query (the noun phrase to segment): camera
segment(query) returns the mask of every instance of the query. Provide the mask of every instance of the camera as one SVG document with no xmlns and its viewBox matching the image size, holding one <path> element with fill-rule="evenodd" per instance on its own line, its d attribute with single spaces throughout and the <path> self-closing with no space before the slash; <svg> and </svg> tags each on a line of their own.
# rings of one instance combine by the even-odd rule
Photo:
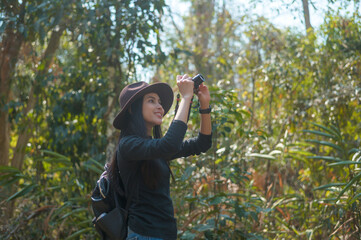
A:
<svg viewBox="0 0 361 240">
<path fill-rule="evenodd" d="M 200 84 L 202 84 L 205 80 L 205 78 L 200 74 L 198 74 L 192 78 L 192 80 L 194 83 L 194 92 L 197 92 L 199 88 Z"/>
</svg>

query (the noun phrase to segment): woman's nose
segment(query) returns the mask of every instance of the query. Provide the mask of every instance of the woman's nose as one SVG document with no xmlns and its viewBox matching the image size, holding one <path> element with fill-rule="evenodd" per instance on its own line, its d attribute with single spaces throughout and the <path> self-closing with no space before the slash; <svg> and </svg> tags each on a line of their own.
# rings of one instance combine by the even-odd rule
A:
<svg viewBox="0 0 361 240">
<path fill-rule="evenodd" d="M 162 110 L 163 112 L 164 110 L 161 104 L 159 102 L 157 105 L 157 108 Z"/>
</svg>

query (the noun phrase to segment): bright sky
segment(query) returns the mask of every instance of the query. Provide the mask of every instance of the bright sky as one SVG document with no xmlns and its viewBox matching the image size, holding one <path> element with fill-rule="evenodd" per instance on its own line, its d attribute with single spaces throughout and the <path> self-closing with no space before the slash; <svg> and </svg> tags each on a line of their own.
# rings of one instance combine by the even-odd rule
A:
<svg viewBox="0 0 361 240">
<path fill-rule="evenodd" d="M 286 28 L 288 27 L 293 28 L 300 32 L 305 32 L 305 27 L 302 9 L 302 0 L 245 0 L 216 0 L 216 4 L 221 4 L 226 1 L 226 7 L 234 14 L 240 16 L 245 14 L 263 16 L 268 19 L 277 27 L 282 28 Z M 310 11 L 311 25 L 316 29 L 322 24 L 329 5 L 327 0 L 308 0 L 313 2 L 313 5 L 310 4 L 309 9 Z M 182 28 L 182 21 L 181 16 L 189 14 L 190 1 L 174 0 L 165 0 L 166 4 L 170 6 L 174 18 L 178 26 Z M 137 67 L 137 75 L 140 80 L 148 82 L 154 74 L 152 70 L 148 69 L 144 69 L 141 67 Z M 348 10 L 351 11 L 355 8 L 351 3 L 347 10 L 337 2 L 331 6 L 333 10 L 340 9 L 343 14 Z M 257 4 L 251 3 L 257 1 Z M 167 27 L 163 28 L 167 30 Z"/>
<path fill-rule="evenodd" d="M 265 17 L 278 27 L 283 28 L 287 27 L 296 28 L 304 32 L 303 14 L 302 9 L 302 0 L 272 0 L 256 1 L 263 3 L 254 4 L 252 0 L 226 0 L 226 6 L 237 14 L 241 15 L 245 13 L 252 15 L 257 15 Z M 311 19 L 311 25 L 316 28 L 323 23 L 325 14 L 329 5 L 327 0 L 309 0 L 309 7 Z M 174 14 L 187 14 L 191 3 L 177 0 L 166 0 L 166 2 L 171 8 Z M 347 11 L 337 0 L 336 3 L 331 5 L 332 9 L 336 9 L 341 8 L 343 13 Z M 352 10 L 355 5 L 351 4 L 347 10 Z M 222 4 L 224 0 L 216 0 L 217 4 Z M 286 8 L 288 4 L 290 8 Z"/>
</svg>

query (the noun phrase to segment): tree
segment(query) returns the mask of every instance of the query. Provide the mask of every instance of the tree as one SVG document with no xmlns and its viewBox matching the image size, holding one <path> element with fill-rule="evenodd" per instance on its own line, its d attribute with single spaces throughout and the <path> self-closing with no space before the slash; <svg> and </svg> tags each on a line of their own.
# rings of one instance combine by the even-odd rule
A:
<svg viewBox="0 0 361 240">
<path fill-rule="evenodd" d="M 144 2 L 138 1 L 75 1 L 71 0 L 55 1 L 44 0 L 40 1 L 3 1 L 1 8 L 3 21 L 1 27 L 1 55 L 0 64 L 1 68 L 0 117 L 0 162 L 1 166 L 9 166 L 22 170 L 26 156 L 38 153 L 38 150 L 51 148 L 62 153 L 72 155 L 73 164 L 79 163 L 84 156 L 95 155 L 98 161 L 105 162 L 104 151 L 108 143 L 116 139 L 113 131 L 109 131 L 111 114 L 115 114 L 117 99 L 121 86 L 134 79 L 135 64 L 152 64 L 152 57 L 156 51 L 161 52 L 152 39 L 161 29 L 161 17 L 164 1 L 158 0 Z M 97 141 L 87 141 L 93 148 L 89 154 L 87 146 L 78 141 L 86 138 L 86 131 L 91 129 L 96 133 L 105 135 Z M 92 99 L 96 96 L 101 98 L 94 101 L 92 106 L 85 103 L 78 109 L 79 97 L 88 97 Z M 66 120 L 77 121 L 83 124 L 89 124 L 90 128 L 77 132 L 72 128 L 76 125 L 76 130 L 82 129 L 79 124 L 68 124 Z M 72 138 L 76 143 L 77 149 L 66 144 L 57 145 L 62 142 L 69 143 Z M 17 189 L 14 185 L 3 197 L 7 196 Z M 73 108 L 66 107 L 61 103 L 65 101 L 69 104 L 75 104 Z M 102 89 L 94 88 L 93 84 L 102 85 Z M 67 94 L 75 91 L 80 94 L 75 95 Z M 64 107 L 59 115 L 59 106 Z M 101 93 L 92 92 L 100 89 Z M 44 136 L 50 137 L 47 142 Z M 92 111 L 96 106 L 98 111 Z M 85 94 L 81 93 L 83 87 Z M 100 124 L 93 126 L 94 122 Z M 13 212 L 10 206 L 9 212 Z"/>
</svg>

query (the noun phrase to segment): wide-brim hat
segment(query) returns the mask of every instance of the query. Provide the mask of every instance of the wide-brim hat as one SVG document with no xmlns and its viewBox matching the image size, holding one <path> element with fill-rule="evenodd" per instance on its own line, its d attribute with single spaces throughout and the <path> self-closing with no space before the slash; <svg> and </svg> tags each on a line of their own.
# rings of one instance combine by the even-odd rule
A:
<svg viewBox="0 0 361 240">
<path fill-rule="evenodd" d="M 144 96 L 145 94 L 152 93 L 157 93 L 160 98 L 162 106 L 164 110 L 164 116 L 168 112 L 172 105 L 174 96 L 172 88 L 168 84 L 164 83 L 159 83 L 149 84 L 145 82 L 138 82 L 126 86 L 121 92 L 119 96 L 119 102 L 121 110 L 116 116 L 113 122 L 113 126 L 117 129 L 122 129 L 125 123 L 124 118 L 125 114 L 132 103 L 137 99 Z"/>
</svg>

